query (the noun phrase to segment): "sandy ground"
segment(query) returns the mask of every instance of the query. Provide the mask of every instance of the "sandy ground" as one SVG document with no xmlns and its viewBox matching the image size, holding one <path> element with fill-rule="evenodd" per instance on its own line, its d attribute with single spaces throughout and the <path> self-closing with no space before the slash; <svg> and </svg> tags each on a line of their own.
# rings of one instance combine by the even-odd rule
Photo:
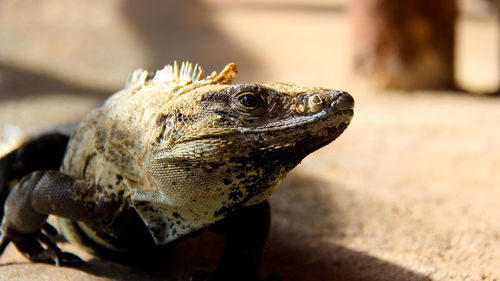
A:
<svg viewBox="0 0 500 281">
<path fill-rule="evenodd" d="M 132 69 L 139 67 L 155 69 L 175 59 L 189 58 L 204 65 L 207 70 L 219 69 L 228 61 L 240 62 L 239 81 L 291 81 L 308 85 L 318 85 L 348 90 L 356 99 L 355 117 L 350 127 L 336 142 L 307 157 L 287 178 L 271 200 L 273 216 L 272 230 L 264 257 L 262 275 L 277 271 L 287 280 L 500 280 L 500 109 L 500 99 L 474 96 L 451 92 L 376 92 L 360 85 L 349 71 L 349 29 L 343 1 L 279 1 L 269 5 L 266 1 L 233 1 L 169 2 L 163 5 L 153 1 L 45 1 L 36 6 L 30 1 L 4 1 L 0 2 L 0 123 L 4 125 L 3 136 L 36 131 L 47 126 L 76 120 L 103 101 L 107 95 L 120 87 Z M 191 268 L 208 269 L 214 266 L 220 248 L 221 238 L 205 232 L 201 237 L 183 242 L 172 255 L 147 268 L 122 265 L 97 258 L 71 245 L 64 244 L 63 248 L 78 254 L 89 263 L 80 268 L 58 267 L 29 263 L 11 245 L 0 259 L 0 280 L 183 280 Z M 497 87 L 498 35 L 494 20 L 488 17 L 461 19 L 459 27 L 457 78 L 460 85 L 476 90 L 490 90 Z M 0 148 L 5 151 L 12 144 L 3 138 Z"/>
</svg>

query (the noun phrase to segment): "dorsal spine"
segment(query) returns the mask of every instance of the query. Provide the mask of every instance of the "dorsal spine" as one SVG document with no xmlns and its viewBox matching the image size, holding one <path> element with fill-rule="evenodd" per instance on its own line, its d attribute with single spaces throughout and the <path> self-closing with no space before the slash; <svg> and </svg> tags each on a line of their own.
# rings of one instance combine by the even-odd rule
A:
<svg viewBox="0 0 500 281">
<path fill-rule="evenodd" d="M 156 84 L 174 82 L 187 83 L 199 81 L 203 79 L 203 71 L 201 67 L 197 64 L 193 66 L 192 62 L 185 61 L 181 63 L 181 68 L 175 60 L 173 65 L 167 65 L 162 69 L 156 72 L 152 80 Z"/>
</svg>

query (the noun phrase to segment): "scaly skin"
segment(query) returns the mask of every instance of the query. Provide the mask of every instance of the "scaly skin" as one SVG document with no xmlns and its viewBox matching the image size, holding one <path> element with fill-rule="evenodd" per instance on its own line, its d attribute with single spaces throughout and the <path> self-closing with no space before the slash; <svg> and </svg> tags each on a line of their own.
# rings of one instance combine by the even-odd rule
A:
<svg viewBox="0 0 500 281">
<path fill-rule="evenodd" d="M 126 250 L 128 243 L 121 244 L 105 238 L 103 232 L 115 231 L 117 237 L 121 233 L 111 226 L 128 211 L 137 212 L 156 244 L 165 244 L 237 213 L 243 209 L 261 204 L 273 193 L 285 175 L 307 155 L 337 138 L 349 124 L 353 113 L 353 98 L 346 93 L 327 89 L 302 87 L 291 83 L 278 83 L 260 84 L 250 83 L 230 85 L 238 70 L 235 64 L 228 64 L 220 74 L 214 73 L 203 79 L 201 68 L 186 63 L 179 69 L 175 64 L 155 73 L 139 70 L 134 73 L 124 89 L 110 97 L 102 106 L 89 113 L 79 124 L 69 141 L 60 172 L 47 175 L 39 174 L 35 184 L 26 179 L 22 184 L 27 193 L 46 194 L 50 192 L 63 193 L 63 199 L 36 202 L 37 197 L 30 203 L 6 203 L 6 215 L 2 228 L 5 238 L 10 233 L 37 231 L 46 220 L 42 215 L 54 214 L 61 216 L 62 233 L 71 241 L 85 244 L 75 233 L 75 228 L 100 247 L 116 250 Z M 30 219 L 28 223 L 14 219 L 18 214 L 9 213 L 9 206 L 13 209 L 31 209 L 40 214 L 40 218 Z M 87 214 L 70 210 L 62 204 L 85 209 Z M 64 192 L 50 185 L 65 186 Z M 15 186 L 13 194 L 25 194 L 17 190 Z"/>
</svg>

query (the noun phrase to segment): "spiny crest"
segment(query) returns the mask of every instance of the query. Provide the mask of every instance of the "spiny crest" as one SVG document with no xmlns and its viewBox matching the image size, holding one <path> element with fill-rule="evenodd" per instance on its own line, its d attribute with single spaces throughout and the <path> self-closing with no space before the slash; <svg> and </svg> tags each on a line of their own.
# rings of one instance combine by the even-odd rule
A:
<svg viewBox="0 0 500 281">
<path fill-rule="evenodd" d="M 193 65 L 191 62 L 187 61 L 182 62 L 180 68 L 176 60 L 173 65 L 166 65 L 163 69 L 159 70 L 154 73 L 149 73 L 146 71 L 141 69 L 134 71 L 127 82 L 127 86 L 142 85 L 146 83 L 148 77 L 152 77 L 151 82 L 158 85 L 174 83 L 186 86 L 190 84 L 202 85 L 213 84 L 230 84 L 237 73 L 237 65 L 233 63 L 228 64 L 218 75 L 215 71 L 205 78 L 203 78 L 203 68 L 197 64 Z"/>
<path fill-rule="evenodd" d="M 162 69 L 156 72 L 152 80 L 156 84 L 173 82 L 188 83 L 199 81 L 203 78 L 203 71 L 201 67 L 197 63 L 193 69 L 193 64 L 189 62 L 182 62 L 180 70 L 176 60 L 173 65 L 167 65 Z"/>
</svg>

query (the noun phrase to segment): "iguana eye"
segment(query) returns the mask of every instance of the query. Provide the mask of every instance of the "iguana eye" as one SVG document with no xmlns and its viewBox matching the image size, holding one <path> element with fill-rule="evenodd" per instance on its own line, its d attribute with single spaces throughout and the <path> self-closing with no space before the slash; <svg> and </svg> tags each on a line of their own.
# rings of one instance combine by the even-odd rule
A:
<svg viewBox="0 0 500 281">
<path fill-rule="evenodd" d="M 252 92 L 242 92 L 237 96 L 237 100 L 241 103 L 240 104 L 248 108 L 254 109 L 260 107 L 265 103 L 263 99 L 259 95 Z"/>
</svg>

